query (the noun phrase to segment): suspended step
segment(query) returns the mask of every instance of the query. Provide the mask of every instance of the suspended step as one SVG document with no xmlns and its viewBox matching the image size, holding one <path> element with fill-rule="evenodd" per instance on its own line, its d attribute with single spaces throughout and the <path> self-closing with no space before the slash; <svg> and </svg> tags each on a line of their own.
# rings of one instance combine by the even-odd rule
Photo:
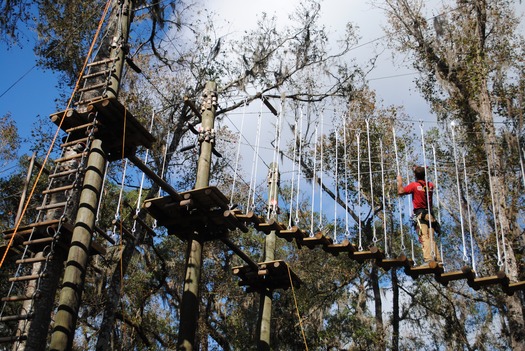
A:
<svg viewBox="0 0 525 351">
<path fill-rule="evenodd" d="M 117 57 L 112 57 L 114 58 L 109 58 L 98 61 L 95 61 L 87 64 L 86 67 L 94 67 L 104 65 L 118 61 L 120 59 Z"/>
<path fill-rule="evenodd" d="M 334 244 L 330 244 L 323 246 L 323 250 L 335 256 L 337 256 L 341 253 L 348 252 L 348 253 L 352 253 L 356 251 L 356 249 L 355 245 L 349 242 L 349 240 L 345 239 L 340 243 Z"/>
<path fill-rule="evenodd" d="M 19 259 L 14 262 L 17 264 L 31 264 L 36 263 L 43 262 L 47 260 L 52 258 L 53 257 L 48 257 L 50 258 L 43 256 L 45 257 L 35 257 L 29 258 Z"/>
<path fill-rule="evenodd" d="M 503 287 L 504 292 L 508 295 L 511 296 L 517 291 L 525 291 L 525 281 L 520 281 L 518 282 L 510 283 L 505 287 Z"/>
<path fill-rule="evenodd" d="M 238 219 L 236 215 L 238 213 L 240 213 L 240 210 L 228 210 L 224 211 L 223 215 L 226 221 L 229 225 L 229 229 L 231 230 L 235 230 L 237 228 L 241 230 L 242 232 L 246 233 L 250 230 L 245 226 L 245 224 Z"/>
<path fill-rule="evenodd" d="M 57 178 L 67 176 L 72 174 L 77 173 L 81 171 L 80 169 L 70 169 L 72 170 L 62 171 L 64 172 L 59 172 L 49 175 L 49 178 L 54 179 L 52 178 Z"/>
<path fill-rule="evenodd" d="M 80 153 L 74 153 L 70 155 L 54 160 L 55 165 L 56 164 L 68 161 L 79 159 L 83 157 L 85 157 L 89 154 L 87 152 L 84 152 Z"/>
<path fill-rule="evenodd" d="M 468 285 L 475 290 L 479 290 L 480 288 L 492 285 L 501 284 L 503 288 L 503 286 L 509 286 L 509 280 L 504 271 L 499 271 L 493 276 L 489 276 L 476 278 L 467 280 Z"/>
<path fill-rule="evenodd" d="M 297 245 L 300 250 L 301 246 L 302 240 L 308 236 L 305 232 L 298 227 L 296 226 L 292 226 L 291 228 L 279 231 L 277 234 L 277 236 L 286 240 L 289 242 L 293 241 L 291 240 L 296 240 Z"/>
<path fill-rule="evenodd" d="M 437 276 L 439 276 L 444 273 L 443 265 L 434 261 L 431 261 L 427 264 L 421 265 L 419 266 L 405 267 L 405 273 L 410 276 L 414 279 L 417 279 L 420 275 L 435 274 L 437 278 Z"/>
<path fill-rule="evenodd" d="M 59 202 L 51 204 L 50 204 L 37 207 L 36 210 L 40 211 L 43 210 L 48 210 L 52 209 L 65 208 L 65 207 L 67 204 L 67 202 Z"/>
<path fill-rule="evenodd" d="M 245 231 L 249 230 L 241 222 L 230 219 L 230 213 L 225 217 L 225 211 L 228 211 L 228 206 L 229 200 L 215 187 L 208 187 L 180 193 L 178 199 L 169 196 L 144 201 L 144 207 L 152 217 L 156 219 L 158 225 L 165 226 L 168 230 L 168 234 L 178 236 L 181 240 L 185 240 L 196 231 L 199 233 L 199 238 L 204 241 L 216 240 L 225 236 L 229 231 L 239 229 Z"/>
<path fill-rule="evenodd" d="M 0 301 L 5 302 L 11 302 L 22 301 L 31 300 L 35 297 L 33 296 L 32 296 L 21 295 L 17 296 L 2 297 L 0 300 Z"/>
<path fill-rule="evenodd" d="M 86 80 L 97 77 L 103 76 L 107 76 L 115 72 L 117 70 L 113 69 L 104 69 L 106 70 L 102 70 L 95 72 L 83 75 L 82 74 L 82 79 Z"/>
<path fill-rule="evenodd" d="M 350 258 L 354 259 L 360 263 L 362 263 L 366 260 L 372 259 L 373 260 L 380 260 L 384 258 L 384 254 L 383 253 L 379 248 L 375 246 L 371 246 L 368 250 L 364 251 L 360 251 L 350 252 L 349 254 Z"/>
<path fill-rule="evenodd" d="M 255 224 L 255 228 L 260 231 L 268 235 L 269 234 L 273 231 L 274 232 L 278 232 L 286 229 L 286 226 L 278 222 L 274 219 L 273 218 L 266 221 L 268 222 L 264 221 L 257 224 Z"/>
<path fill-rule="evenodd" d="M 85 137 L 85 138 L 78 139 L 65 142 L 60 145 L 61 148 L 64 148 L 76 145 L 76 144 L 81 143 L 87 144 L 90 138 L 89 137 Z"/>
<path fill-rule="evenodd" d="M 309 248 L 310 249 L 312 249 L 318 246 L 325 246 L 333 244 L 333 240 L 330 238 L 326 236 L 321 232 L 317 232 L 313 237 L 306 237 L 301 240 L 301 244 Z"/>
<path fill-rule="evenodd" d="M 14 282 L 27 281 L 36 280 L 40 278 L 45 276 L 45 274 L 35 274 L 31 275 L 21 276 L 16 277 L 12 277 L 7 280 L 10 282 Z"/>
<path fill-rule="evenodd" d="M 376 261 L 377 265 L 387 271 L 390 269 L 395 267 L 398 268 L 400 267 L 409 268 L 413 266 L 413 261 L 408 259 L 406 255 L 405 254 L 401 254 L 395 258 L 383 258 Z"/>
<path fill-rule="evenodd" d="M 261 216 L 256 215 L 253 211 L 249 211 L 247 214 L 237 213 L 235 213 L 235 215 L 240 222 L 245 223 L 249 223 L 255 225 L 257 225 L 265 221 L 264 220 Z"/>
<path fill-rule="evenodd" d="M 272 261 L 257 263 L 257 269 L 255 269 L 249 265 L 233 267 L 232 271 L 234 275 L 238 276 L 241 280 L 238 285 L 247 287 L 246 292 L 257 292 L 272 291 L 276 289 L 282 289 L 286 290 L 291 287 L 299 288 L 302 282 L 299 278 L 284 261 L 280 260 Z"/>
<path fill-rule="evenodd" d="M 74 187 L 74 185 L 72 184 L 70 185 L 65 186 L 49 189 L 42 191 L 42 194 L 50 194 L 55 193 L 62 192 L 73 189 Z"/>
<path fill-rule="evenodd" d="M 96 84 L 82 88 L 76 90 L 76 93 L 81 93 L 89 91 L 96 90 L 101 88 L 105 88 L 108 84 L 108 82 L 104 82 L 102 83 Z"/>
<path fill-rule="evenodd" d="M 436 276 L 436 280 L 440 283 L 445 286 L 447 286 L 450 281 L 465 279 L 473 281 L 475 278 L 475 273 L 472 269 L 471 267 L 465 266 L 460 269 L 462 270 L 456 271 L 444 272 Z"/>
</svg>

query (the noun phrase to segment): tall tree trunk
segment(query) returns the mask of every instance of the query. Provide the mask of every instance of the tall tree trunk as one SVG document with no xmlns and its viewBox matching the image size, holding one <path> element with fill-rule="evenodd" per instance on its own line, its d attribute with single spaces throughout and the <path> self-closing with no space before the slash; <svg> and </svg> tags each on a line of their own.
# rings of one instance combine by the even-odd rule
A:
<svg viewBox="0 0 525 351">
<path fill-rule="evenodd" d="M 372 267 L 370 275 L 370 279 L 373 291 L 375 311 L 376 329 L 377 335 L 381 338 L 377 342 L 377 350 L 386 350 L 385 342 L 383 322 L 382 312 L 382 308 L 381 293 L 379 285 L 379 276 L 378 272 L 379 268 L 374 264 Z"/>
<path fill-rule="evenodd" d="M 399 334 L 400 336 L 399 327 L 400 323 L 399 308 L 399 292 L 398 281 L 397 270 L 394 266 L 391 271 L 391 276 L 393 301 L 392 330 L 392 351 L 399 351 Z"/>
</svg>

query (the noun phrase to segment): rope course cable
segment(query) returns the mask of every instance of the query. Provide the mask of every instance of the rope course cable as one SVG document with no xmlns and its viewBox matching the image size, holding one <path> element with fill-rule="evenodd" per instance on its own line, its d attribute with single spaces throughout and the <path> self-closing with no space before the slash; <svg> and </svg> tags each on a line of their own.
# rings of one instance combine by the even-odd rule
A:
<svg viewBox="0 0 525 351">
<path fill-rule="evenodd" d="M 256 178 L 258 166 L 258 157 L 260 144 L 260 140 L 262 117 L 262 107 L 263 103 L 262 99 L 261 99 L 256 132 L 256 137 L 253 157 L 251 174 L 250 175 L 250 186 L 248 194 L 248 201 L 246 209 L 246 213 L 254 209 L 255 205 L 256 182 Z"/>
<path fill-rule="evenodd" d="M 362 217 L 361 190 L 362 192 L 361 185 L 361 170 L 360 153 L 361 155 L 360 146 L 360 132 L 359 128 L 356 132 L 357 155 L 357 178 L 358 200 L 358 206 L 359 210 L 358 223 L 358 250 L 363 252 L 362 239 Z"/>
<path fill-rule="evenodd" d="M 386 199 L 385 183 L 384 170 L 384 157 L 383 142 L 380 138 L 380 152 L 381 174 L 382 196 L 383 218 L 384 247 L 386 257 L 390 257 L 389 247 L 387 235 L 387 231 L 386 218 L 387 214 Z"/>
<path fill-rule="evenodd" d="M 347 146 L 347 131 L 346 114 L 343 114 L 342 122 L 343 124 L 343 131 L 344 161 L 343 159 L 344 165 L 344 173 L 345 195 L 345 235 L 348 239 L 350 235 L 349 229 L 348 198 L 348 168 L 347 163 L 348 165 Z"/>
<path fill-rule="evenodd" d="M 304 116 L 302 108 L 300 110 L 300 121 L 299 125 L 300 127 L 298 133 L 299 149 L 298 156 L 299 160 L 298 164 L 297 181 L 296 200 L 295 219 L 295 223 L 298 224 L 299 222 L 299 204 L 300 188 L 302 168 L 302 159 L 303 139 L 302 135 L 303 131 L 303 122 Z"/>
<path fill-rule="evenodd" d="M 294 122 L 294 131 L 293 152 L 292 166 L 291 181 L 290 197 L 289 214 L 288 229 L 292 228 L 293 205 L 294 201 L 294 192 L 295 170 L 296 157 L 297 149 L 297 142 L 298 144 L 297 135 L 297 130 L 298 126 L 297 121 L 296 119 Z"/>
<path fill-rule="evenodd" d="M 334 188 L 335 190 L 334 209 L 334 220 L 333 227 L 334 225 L 333 232 L 334 242 L 338 244 L 337 235 L 337 203 L 336 199 L 337 199 L 339 194 L 338 187 L 338 139 L 337 132 L 334 133 L 335 139 L 335 167 L 334 172 L 335 184 Z"/>
</svg>

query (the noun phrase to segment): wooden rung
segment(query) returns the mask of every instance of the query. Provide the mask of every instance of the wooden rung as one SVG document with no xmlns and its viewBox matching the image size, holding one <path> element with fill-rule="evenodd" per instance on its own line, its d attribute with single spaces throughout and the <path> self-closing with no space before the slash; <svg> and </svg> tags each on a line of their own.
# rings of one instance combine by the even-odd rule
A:
<svg viewBox="0 0 525 351">
<path fill-rule="evenodd" d="M 71 174 L 76 173 L 80 171 L 80 169 L 73 169 L 65 171 L 56 173 L 49 175 L 49 178 L 54 178 L 66 176 Z"/>
<path fill-rule="evenodd" d="M 9 278 L 9 282 L 27 281 L 39 279 L 42 275 L 40 274 L 34 274 L 36 275 L 31 275 L 15 277 Z"/>
<path fill-rule="evenodd" d="M 258 224 L 264 221 L 263 220 L 263 219 L 257 215 L 252 211 L 251 211 L 246 214 L 235 214 L 236 218 L 245 223 L 248 222 L 255 224 Z"/>
<path fill-rule="evenodd" d="M 352 258 L 362 263 L 364 260 L 371 259 L 375 259 L 377 260 L 383 258 L 383 254 L 379 248 L 375 246 L 371 246 L 368 251 L 360 251 L 350 252 L 349 255 Z"/>
<path fill-rule="evenodd" d="M 114 58 L 109 58 L 98 61 L 92 62 L 87 64 L 86 67 L 91 67 L 105 64 L 110 63 L 111 63 L 118 60 L 120 58 L 116 57 L 112 57 Z"/>
<path fill-rule="evenodd" d="M 65 130 L 65 132 L 69 134 L 70 133 L 80 130 L 89 129 L 87 128 L 93 127 L 93 123 L 90 122 L 85 124 L 72 127 Z"/>
<path fill-rule="evenodd" d="M 15 261 L 16 264 L 23 264 L 43 262 L 47 260 L 47 257 L 35 257 L 31 258 L 21 259 Z"/>
<path fill-rule="evenodd" d="M 67 161 L 84 157 L 88 155 L 88 152 L 82 152 L 80 153 L 75 153 L 71 155 L 59 158 L 54 160 L 54 163 L 61 163 Z M 75 171 L 77 171 L 76 168 Z"/>
<path fill-rule="evenodd" d="M 45 210 L 61 208 L 66 206 L 67 204 L 67 202 L 59 202 L 55 203 L 42 206 L 36 208 L 36 210 Z"/>
<path fill-rule="evenodd" d="M 54 241 L 54 238 L 52 237 L 44 237 L 46 238 L 42 238 L 25 241 L 21 244 L 24 245 L 32 245 L 46 243 Z"/>
<path fill-rule="evenodd" d="M 33 299 L 33 297 L 32 296 L 20 295 L 18 296 L 14 296 L 2 297 L 0 300 L 3 302 L 9 302 L 20 301 L 24 301 Z"/>
<path fill-rule="evenodd" d="M 226 210 L 223 214 L 224 219 L 228 222 L 233 229 L 230 230 L 238 229 L 237 228 L 241 230 L 242 232 L 246 233 L 250 230 L 236 217 L 235 211 L 230 210 Z"/>
<path fill-rule="evenodd" d="M 21 230 L 23 230 L 31 228 L 57 225 L 60 221 L 60 219 L 52 219 L 54 220 L 50 220 L 39 222 L 35 222 L 28 225 L 20 226 L 17 231 L 17 233 Z M 4 231 L 5 234 L 14 232 L 14 228 L 11 228 L 11 229 Z"/>
<path fill-rule="evenodd" d="M 354 252 L 356 249 L 354 245 L 350 243 L 347 239 L 345 239 L 340 243 L 335 244 L 331 244 L 324 246 L 323 245 L 323 250 L 335 256 L 337 256 L 342 252 Z"/>
<path fill-rule="evenodd" d="M 277 234 L 277 236 L 286 240 L 289 242 L 293 241 L 294 239 L 299 240 L 301 240 L 306 237 L 306 235 L 301 229 L 296 226 L 292 226 L 292 227 L 288 229 L 280 230 Z"/>
<path fill-rule="evenodd" d="M 25 314 L 9 316 L 4 316 L 0 317 L 0 322 L 7 322 L 12 321 L 23 320 L 32 319 L 34 315 L 33 313 L 28 313 L 30 314 Z"/>
<path fill-rule="evenodd" d="M 75 145 L 79 143 L 86 143 L 88 142 L 90 138 L 88 137 L 84 137 L 86 138 L 82 138 L 74 140 L 69 141 L 61 144 L 60 147 L 63 148 L 64 148 Z"/>
<path fill-rule="evenodd" d="M 79 89 L 76 90 L 77 93 L 80 93 L 89 91 L 105 87 L 108 85 L 108 82 L 104 82 L 102 83 L 101 83 L 89 86 Z"/>
<path fill-rule="evenodd" d="M 88 79 L 96 77 L 110 74 L 116 71 L 114 70 L 116 69 L 105 69 L 107 70 L 102 70 L 92 73 L 84 75 L 82 75 L 82 79 Z"/>
<path fill-rule="evenodd" d="M 10 343 L 27 340 L 27 336 L 25 335 L 22 335 L 18 336 L 12 336 L 0 337 L 0 344 Z"/>
<path fill-rule="evenodd" d="M 45 189 L 47 190 L 42 191 L 42 194 L 48 194 L 60 192 L 68 190 L 73 189 L 74 185 L 72 184 L 70 185 L 65 186 L 49 189 Z"/>
</svg>

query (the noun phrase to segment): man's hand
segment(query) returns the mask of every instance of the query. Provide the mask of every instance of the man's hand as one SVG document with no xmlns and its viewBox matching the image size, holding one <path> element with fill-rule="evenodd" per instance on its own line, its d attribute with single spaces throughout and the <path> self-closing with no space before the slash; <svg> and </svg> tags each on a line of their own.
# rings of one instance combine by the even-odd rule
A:
<svg viewBox="0 0 525 351">
<path fill-rule="evenodd" d="M 397 177 L 397 189 L 398 195 L 405 195 L 404 189 L 403 186 L 403 181 L 401 175 L 398 174 Z"/>
</svg>

